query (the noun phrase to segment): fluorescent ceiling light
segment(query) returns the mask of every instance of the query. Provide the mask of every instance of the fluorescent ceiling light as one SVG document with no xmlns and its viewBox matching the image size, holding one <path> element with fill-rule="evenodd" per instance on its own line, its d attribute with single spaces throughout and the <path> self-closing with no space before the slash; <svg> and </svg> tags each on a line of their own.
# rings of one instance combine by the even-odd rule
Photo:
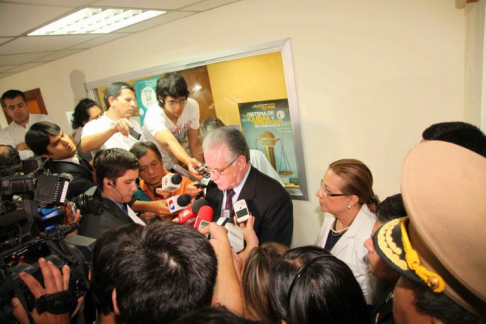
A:
<svg viewBox="0 0 486 324">
<path fill-rule="evenodd" d="M 27 36 L 52 35 L 85 34 L 101 34 L 108 33 L 155 17 L 166 13 L 165 11 L 139 10 L 112 9 L 104 8 L 86 8 L 79 11 L 32 32 Z"/>
</svg>

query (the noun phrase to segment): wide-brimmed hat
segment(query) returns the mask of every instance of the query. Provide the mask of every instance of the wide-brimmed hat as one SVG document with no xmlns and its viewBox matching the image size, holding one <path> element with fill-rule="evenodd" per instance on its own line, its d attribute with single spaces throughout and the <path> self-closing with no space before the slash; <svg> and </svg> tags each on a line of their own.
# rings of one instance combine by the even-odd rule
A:
<svg viewBox="0 0 486 324">
<path fill-rule="evenodd" d="M 402 275 L 416 282 L 428 285 L 435 293 L 444 293 L 458 304 L 482 317 L 486 316 L 486 158 L 457 145 L 438 141 L 429 141 L 416 146 L 407 156 L 403 166 L 401 182 L 402 195 L 408 216 L 388 222 L 378 230 L 374 237 L 375 249 L 382 260 Z"/>
</svg>

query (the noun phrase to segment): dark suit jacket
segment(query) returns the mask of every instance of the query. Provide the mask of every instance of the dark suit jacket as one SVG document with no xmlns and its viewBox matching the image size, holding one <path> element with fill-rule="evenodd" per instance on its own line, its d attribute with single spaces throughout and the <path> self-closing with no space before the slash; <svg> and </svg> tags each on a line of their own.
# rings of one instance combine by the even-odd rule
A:
<svg viewBox="0 0 486 324">
<path fill-rule="evenodd" d="M 277 242 L 290 246 L 293 230 L 293 206 L 289 195 L 280 183 L 252 167 L 245 183 L 237 199 L 245 199 L 251 213 L 255 218 L 255 223 L 254 228 L 260 242 Z M 223 194 L 213 182 L 209 182 L 206 194 L 206 199 L 214 212 L 214 221 L 220 218 Z"/>
<path fill-rule="evenodd" d="M 66 198 L 71 199 L 75 197 L 96 185 L 93 180 L 92 168 L 87 161 L 79 159 L 81 164 L 63 161 L 49 161 L 49 170 L 53 173 L 67 173 L 73 175 L 73 181 L 70 182 L 69 187 Z"/>
<path fill-rule="evenodd" d="M 79 235 L 91 237 L 97 239 L 105 232 L 111 229 L 122 225 L 129 224 L 133 222 L 127 214 L 114 202 L 108 198 L 103 197 L 103 207 L 102 211 L 100 215 L 88 214 L 82 215 L 80 227 L 78 233 Z"/>
</svg>

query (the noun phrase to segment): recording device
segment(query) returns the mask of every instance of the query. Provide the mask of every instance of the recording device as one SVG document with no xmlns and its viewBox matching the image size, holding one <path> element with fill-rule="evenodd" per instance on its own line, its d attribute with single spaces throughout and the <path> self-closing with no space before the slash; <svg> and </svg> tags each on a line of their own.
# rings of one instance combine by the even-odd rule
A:
<svg viewBox="0 0 486 324">
<path fill-rule="evenodd" d="M 244 199 L 240 199 L 242 200 L 239 200 L 233 205 L 235 213 L 238 223 L 241 223 L 247 221 L 250 215 L 249 210 L 246 203 Z"/>
<path fill-rule="evenodd" d="M 188 171 L 179 165 L 176 164 L 173 168 L 174 171 L 182 175 L 187 177 L 193 181 L 197 181 L 201 183 L 201 187 L 202 187 L 206 188 L 209 183 L 211 174 L 209 170 L 205 165 L 205 164 L 195 170 L 201 173 L 203 177 L 204 178 L 200 180 L 195 177 Z"/>
<path fill-rule="evenodd" d="M 228 237 L 231 247 L 232 250 L 236 253 L 237 253 L 243 250 L 245 244 L 243 231 L 242 231 L 233 224 L 229 223 L 227 223 L 223 226 L 228 230 Z"/>
<path fill-rule="evenodd" d="M 208 204 L 208 202 L 204 199 L 200 199 L 196 201 L 191 205 L 187 206 L 178 216 L 178 222 L 180 223 L 184 223 L 190 225 L 191 225 L 195 222 L 198 215 L 200 211 L 201 207 L 209 205 Z"/>
<path fill-rule="evenodd" d="M 177 196 L 171 197 L 167 200 L 167 204 L 171 213 L 177 212 L 180 211 L 189 205 L 191 201 L 191 197 L 187 194 L 183 194 Z"/>
<path fill-rule="evenodd" d="M 0 222 L 0 323 L 15 323 L 12 315 L 11 298 L 17 295 L 26 310 L 32 311 L 35 306 L 38 312 L 47 311 L 54 314 L 66 312 L 75 309 L 77 297 L 84 295 L 89 288 L 89 283 L 87 277 L 89 266 L 90 252 L 95 240 L 78 236 L 78 242 L 69 243 L 63 238 L 79 227 L 79 223 L 68 225 L 61 225 L 61 220 L 64 213 L 60 205 L 67 203 L 66 194 L 71 178 L 66 175 L 59 175 L 51 174 L 43 165 L 30 174 L 5 177 L 1 181 Z M 45 295 L 40 298 L 36 299 L 19 277 L 19 272 L 26 272 L 32 275 L 43 285 L 43 277 L 38 262 L 41 257 L 52 262 L 59 268 L 67 264 L 71 268 L 71 273 L 68 290 L 59 293 Z M 86 211 L 93 212 L 90 208 L 97 207 L 97 193 L 102 202 L 101 194 L 94 187 L 74 199 L 76 204 Z"/>
<path fill-rule="evenodd" d="M 192 180 L 193 181 L 198 181 L 200 180 L 195 177 L 188 171 L 181 166 L 177 164 L 175 166 L 174 164 L 173 170 L 178 173 Z"/>
<path fill-rule="evenodd" d="M 180 185 L 182 181 L 182 176 L 179 174 L 170 173 L 168 174 L 162 178 L 162 182 L 161 186 L 162 190 L 172 192 L 180 188 Z"/>
<path fill-rule="evenodd" d="M 208 222 L 209 224 L 212 220 L 213 216 L 213 209 L 209 206 L 205 205 L 200 208 L 194 223 L 194 228 L 198 229 L 200 232 L 206 225 L 204 225 L 203 222 Z M 201 224 L 203 224 L 202 228 Z"/>
<path fill-rule="evenodd" d="M 137 132 L 132 128 L 130 128 L 129 133 L 129 134 L 137 140 L 140 140 L 141 136 L 142 135 Z"/>
</svg>

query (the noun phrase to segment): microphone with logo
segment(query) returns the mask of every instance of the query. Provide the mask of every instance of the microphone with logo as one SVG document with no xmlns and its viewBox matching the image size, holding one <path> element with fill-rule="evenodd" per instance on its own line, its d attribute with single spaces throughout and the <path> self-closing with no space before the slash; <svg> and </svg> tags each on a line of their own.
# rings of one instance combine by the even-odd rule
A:
<svg viewBox="0 0 486 324">
<path fill-rule="evenodd" d="M 180 185 L 182 181 L 182 176 L 179 174 L 170 173 L 168 174 L 162 178 L 162 181 L 161 186 L 162 190 L 172 192 L 180 188 Z"/>
<path fill-rule="evenodd" d="M 205 205 L 200 208 L 195 221 L 194 226 L 198 231 L 200 231 L 207 226 L 212 222 L 213 214 L 213 209 L 209 206 Z"/>
<path fill-rule="evenodd" d="M 204 199 L 197 199 L 193 204 L 186 207 L 178 216 L 178 221 L 179 223 L 183 223 L 191 226 L 194 224 L 199 213 L 201 208 L 208 205 L 208 202 Z"/>
<path fill-rule="evenodd" d="M 167 204 L 171 213 L 174 213 L 180 211 L 185 208 L 190 204 L 191 200 L 191 199 L 190 195 L 186 194 L 182 194 L 177 196 L 171 197 L 167 199 Z"/>
</svg>

